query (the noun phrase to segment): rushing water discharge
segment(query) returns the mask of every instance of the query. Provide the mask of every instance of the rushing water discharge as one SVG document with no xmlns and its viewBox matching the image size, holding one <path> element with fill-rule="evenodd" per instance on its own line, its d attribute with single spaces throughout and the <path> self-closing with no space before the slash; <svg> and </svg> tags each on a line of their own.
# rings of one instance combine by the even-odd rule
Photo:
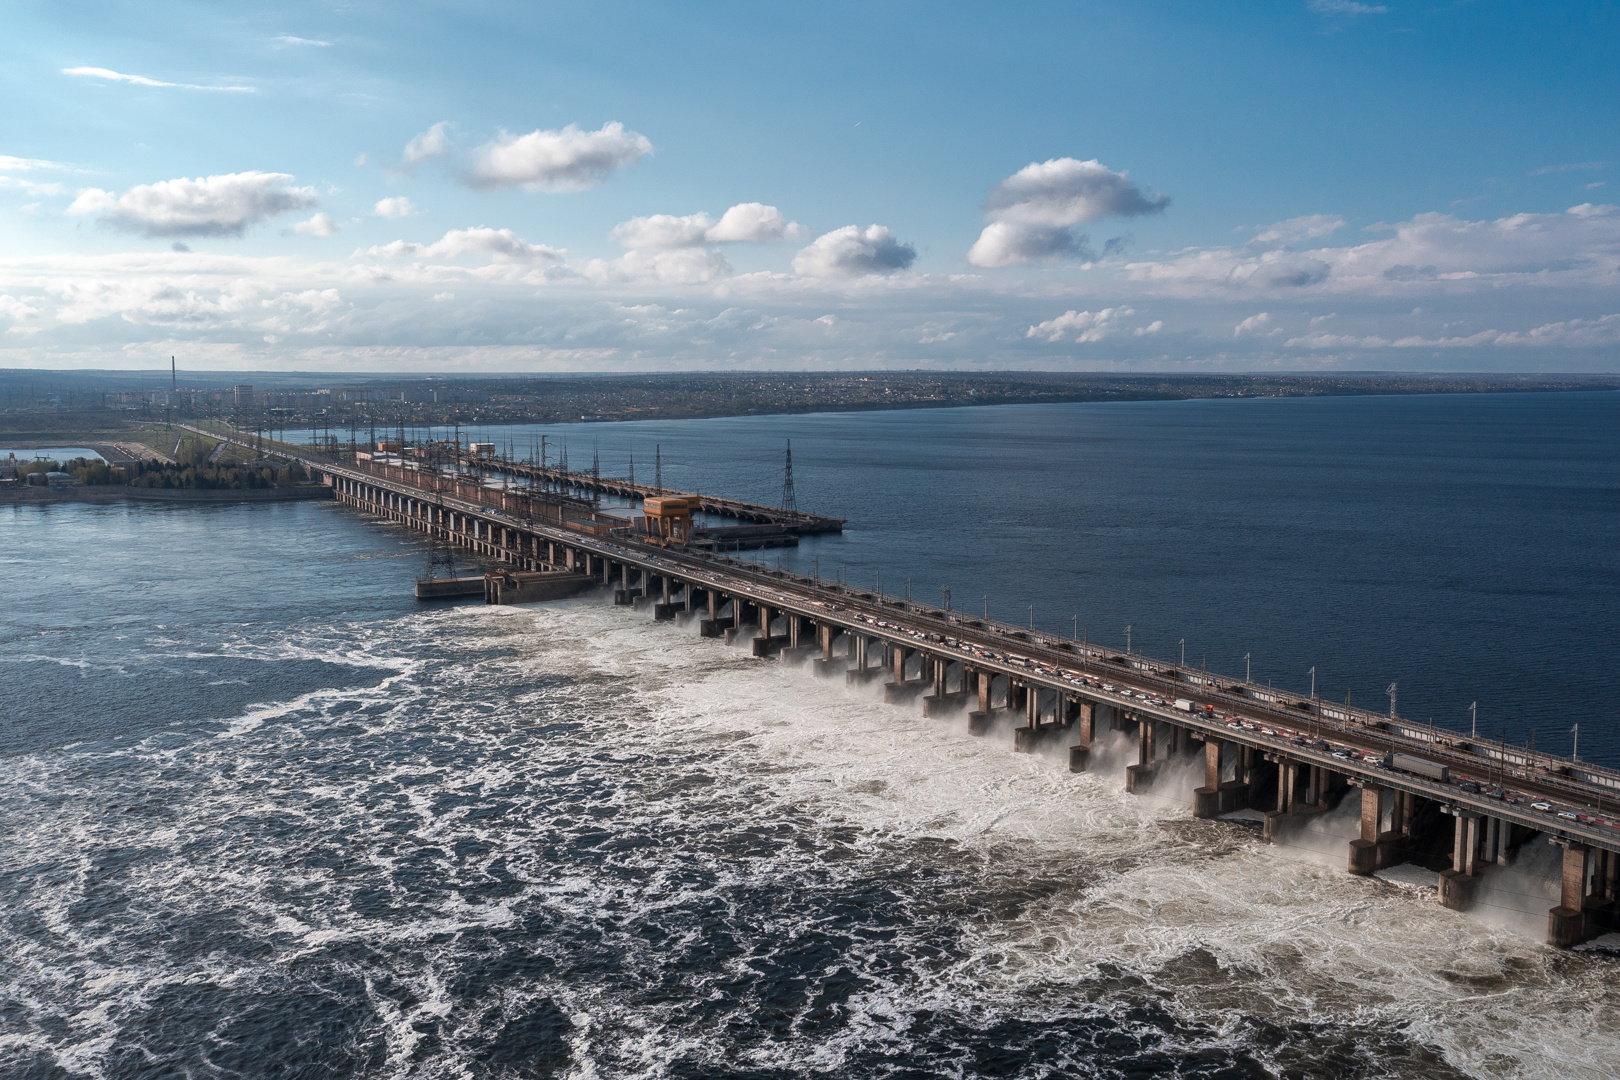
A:
<svg viewBox="0 0 1620 1080">
<path fill-rule="evenodd" d="M 1244 826 L 1192 819 L 1188 793 L 1167 780 L 1146 797 L 1123 793 L 1124 748 L 1099 745 L 1091 772 L 1071 775 L 1059 753 L 1014 755 L 1006 730 L 971 738 L 964 718 L 930 719 L 879 694 L 764 661 L 593 596 L 536 607 L 416 606 L 408 588 L 425 563 L 418 537 L 329 503 L 227 506 L 70 505 L 0 511 L 6 595 L 0 810 L 0 1074 L 9 1077 L 416 1077 L 1449 1076 L 1612 1077 L 1619 1055 L 1620 966 L 1604 954 L 1554 951 L 1513 921 L 1441 909 L 1430 891 L 1348 876 L 1334 819 L 1296 846 L 1265 846 Z M 964 528 L 968 507 L 998 496 L 1008 525 L 979 520 L 982 580 L 1026 574 L 1034 597 L 1053 563 L 1085 562 L 1088 575 L 1145 573 L 1156 538 L 1133 531 L 1128 555 L 1051 549 L 1050 514 L 1108 528 L 1109 499 L 1054 509 L 964 463 L 959 486 L 929 485 L 939 530 Z M 916 443 L 926 419 L 939 457 L 968 460 L 982 412 L 747 421 L 792 437 L 819 485 L 843 453 L 842 483 L 894 489 L 881 445 L 851 456 L 864 426 Z M 1559 582 L 1551 570 L 1513 601 L 1538 628 L 1584 586 L 1589 620 L 1536 647 L 1585 661 L 1578 635 L 1615 639 L 1614 579 Z M 1565 473 L 1537 466 L 1554 503 L 1573 484 L 1589 504 L 1588 541 L 1614 539 L 1614 429 Z M 1276 617 L 1258 574 L 1239 564 L 1229 616 L 1246 628 Z M 1166 428 L 1150 408 L 1197 410 L 1176 402 L 1132 411 L 1069 406 L 1067 416 Z M 1434 632 L 1483 649 L 1496 627 L 1439 611 Z M 1469 615 L 1489 609 L 1490 573 L 1447 585 Z M 880 516 L 818 550 L 871 551 L 885 539 Z M 1569 395 L 1563 416 L 1615 418 L 1615 396 Z M 954 538 L 918 545 L 966 587 L 976 565 L 949 563 Z M 1189 450 L 1189 468 L 1224 489 L 1220 452 Z M 1418 561 L 1446 558 L 1409 528 L 1398 539 Z M 1169 564 L 1187 564 L 1186 536 L 1172 532 L 1157 550 Z M 1348 424 L 1368 402 L 1342 401 L 1314 416 Z M 1543 550 L 1544 568 L 1613 554 Z M 1539 394 L 1515 414 L 1532 429 L 1547 422 Z M 1378 567 L 1338 567 L 1379 595 Z M 1429 479 L 1440 490 L 1477 465 L 1467 459 Z M 1500 882 L 1508 909 L 1536 884 L 1535 880 Z M 1306 637 L 1303 618 L 1256 645 Z M 1515 408 L 1496 398 L 1480 405 L 1489 424 Z M 822 489 L 814 507 L 861 517 Z M 1576 525 L 1540 522 L 1552 546 Z M 718 425 L 707 420 L 673 432 L 695 440 Z M 1456 421 L 1456 399 L 1423 403 Z M 1376 610 L 1343 634 L 1377 627 Z M 1187 503 L 1169 517 L 1210 514 Z"/>
</svg>

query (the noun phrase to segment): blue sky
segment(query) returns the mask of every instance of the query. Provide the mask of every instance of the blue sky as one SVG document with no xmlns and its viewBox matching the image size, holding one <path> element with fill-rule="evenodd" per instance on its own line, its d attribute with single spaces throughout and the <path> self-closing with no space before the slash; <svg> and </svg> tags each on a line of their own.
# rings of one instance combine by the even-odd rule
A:
<svg viewBox="0 0 1620 1080">
<path fill-rule="evenodd" d="M 864 4 L 11 4 L 0 51 L 0 366 L 129 368 L 183 353 L 194 367 L 521 370 L 935 367 L 1103 370 L 1614 370 L 1620 330 L 1616 4 L 1425 3 L 1292 0 L 1274 3 Z"/>
</svg>

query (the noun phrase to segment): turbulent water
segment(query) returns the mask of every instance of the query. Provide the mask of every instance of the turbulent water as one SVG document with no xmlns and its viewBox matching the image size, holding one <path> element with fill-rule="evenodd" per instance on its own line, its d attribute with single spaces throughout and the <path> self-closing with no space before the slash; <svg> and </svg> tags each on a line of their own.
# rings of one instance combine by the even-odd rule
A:
<svg viewBox="0 0 1620 1080">
<path fill-rule="evenodd" d="M 410 1077 L 1457 1076 L 1608 1077 L 1619 1055 L 1620 968 L 1608 956 L 1554 951 L 1511 922 L 1439 909 L 1431 892 L 1347 876 L 1333 821 L 1296 847 L 1265 847 L 1243 826 L 1192 820 L 1187 793 L 1168 780 L 1150 797 L 1124 795 L 1118 751 L 1077 776 L 1053 755 L 1014 755 L 1006 731 L 973 739 L 965 725 L 769 662 L 590 596 L 535 608 L 415 607 L 407 588 L 424 563 L 415 537 L 328 503 L 229 507 L 51 506 L 0 515 L 6 595 L 0 782 L 0 1075 L 24 1077 Z"/>
</svg>

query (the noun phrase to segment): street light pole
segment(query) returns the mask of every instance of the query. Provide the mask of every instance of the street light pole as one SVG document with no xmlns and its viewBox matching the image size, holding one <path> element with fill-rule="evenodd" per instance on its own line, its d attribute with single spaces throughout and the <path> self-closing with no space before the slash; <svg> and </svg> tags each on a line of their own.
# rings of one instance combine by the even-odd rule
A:
<svg viewBox="0 0 1620 1080">
<path fill-rule="evenodd" d="M 1245 660 L 1246 667 L 1245 682 L 1247 683 L 1251 681 L 1251 657 L 1250 653 L 1246 653 L 1243 659 Z"/>
<path fill-rule="evenodd" d="M 1313 701 L 1316 697 L 1316 668 L 1314 665 L 1309 672 L 1311 679 L 1311 692 L 1310 696 Z"/>
<path fill-rule="evenodd" d="M 1074 632 L 1073 636 L 1074 640 L 1078 640 L 1080 635 L 1079 632 L 1078 616 L 1077 614 L 1073 616 L 1074 628 Z"/>
<path fill-rule="evenodd" d="M 1185 638 L 1179 640 L 1180 652 L 1180 667 L 1185 668 Z"/>
<path fill-rule="evenodd" d="M 1127 654 L 1131 654 L 1131 642 L 1132 626 L 1128 625 L 1125 629 L 1127 640 Z"/>
<path fill-rule="evenodd" d="M 1032 632 L 1034 630 L 1033 617 L 1033 605 L 1030 605 L 1029 609 L 1030 617 L 1029 627 Z"/>
<path fill-rule="evenodd" d="M 988 595 L 986 594 L 982 597 L 984 604 L 984 618 L 987 624 L 989 620 L 988 601 Z"/>
<path fill-rule="evenodd" d="M 1472 717 L 1471 734 L 1471 739 L 1477 739 L 1477 700 L 1472 702 L 1470 708 Z"/>
</svg>

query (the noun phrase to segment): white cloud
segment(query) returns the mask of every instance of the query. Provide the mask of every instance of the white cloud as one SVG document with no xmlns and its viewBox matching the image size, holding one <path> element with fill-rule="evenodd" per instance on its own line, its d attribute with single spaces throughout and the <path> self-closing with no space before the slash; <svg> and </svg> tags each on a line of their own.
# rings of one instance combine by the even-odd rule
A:
<svg viewBox="0 0 1620 1080">
<path fill-rule="evenodd" d="M 414 165 L 434 157 L 444 156 L 452 152 L 453 146 L 447 134 L 448 121 L 441 121 L 433 125 L 426 131 L 415 136 L 407 143 L 402 156 L 404 162 L 409 165 Z"/>
<path fill-rule="evenodd" d="M 326 237 L 336 234 L 341 228 L 327 213 L 317 213 L 307 220 L 296 223 L 287 230 L 288 234 Z"/>
<path fill-rule="evenodd" d="M 1589 202 L 1570 207 L 1566 212 L 1577 217 L 1597 217 L 1613 215 L 1618 208 L 1610 204 L 1594 204 Z"/>
<path fill-rule="evenodd" d="M 416 208 L 409 197 L 403 196 L 383 198 L 375 203 L 374 212 L 376 216 L 387 218 L 401 218 L 410 216 L 416 212 Z"/>
<path fill-rule="evenodd" d="M 731 274 L 732 267 L 720 251 L 710 248 L 680 248 L 660 250 L 631 250 L 615 260 L 593 260 L 584 267 L 583 274 L 587 279 L 604 284 L 617 284 L 649 281 L 673 285 L 690 285 L 706 283 Z"/>
<path fill-rule="evenodd" d="M 1317 214 L 1293 218 L 1270 225 L 1259 231 L 1248 246 L 1257 250 L 1268 250 L 1326 236 L 1348 225 L 1341 216 Z"/>
<path fill-rule="evenodd" d="M 701 213 L 679 216 L 661 214 L 632 218 L 615 226 L 610 235 L 617 242 L 626 248 L 655 250 L 693 247 L 705 245 L 710 230 L 715 226 L 708 214 Z"/>
<path fill-rule="evenodd" d="M 120 196 L 93 187 L 82 192 L 68 208 L 69 215 L 104 213 L 103 221 L 114 227 L 154 237 L 196 235 L 241 236 L 248 227 L 287 212 L 310 208 L 318 204 L 313 188 L 289 186 L 293 175 L 252 171 L 193 179 L 179 178 L 131 188 Z"/>
<path fill-rule="evenodd" d="M 0 172 L 0 188 L 9 188 L 21 190 L 30 195 L 43 196 L 57 196 L 65 193 L 67 189 L 63 184 L 54 181 L 46 182 L 40 182 L 8 176 Z"/>
<path fill-rule="evenodd" d="M 438 241 L 426 245 L 404 241 L 398 241 L 366 249 L 365 254 L 382 257 L 432 259 L 453 258 L 465 255 L 485 255 L 500 261 L 561 261 L 565 252 L 548 246 L 531 244 L 518 237 L 512 230 L 478 227 L 449 231 Z"/>
<path fill-rule="evenodd" d="M 1490 221 L 1470 221 L 1439 213 L 1420 214 L 1410 220 L 1377 229 L 1390 235 L 1344 247 L 1317 247 L 1307 251 L 1195 249 L 1157 260 L 1132 262 L 1124 267 L 1121 275 L 1159 295 L 1214 297 L 1239 289 L 1282 293 L 1305 289 L 1376 296 L 1410 295 L 1417 290 L 1498 289 L 1509 284 L 1613 287 L 1620 284 L 1620 215 L 1584 205 L 1575 213 L 1519 214 Z"/>
<path fill-rule="evenodd" d="M 1082 161 L 1071 158 L 1056 158 L 1043 163 L 1032 163 L 994 187 L 985 207 L 992 220 L 1052 226 L 1081 224 L 1112 216 L 1136 216 L 1161 212 L 1169 205 L 1169 198 L 1161 195 L 1148 196 L 1125 172 L 1112 171 L 1095 159 Z"/>
<path fill-rule="evenodd" d="M 256 87 L 237 85 L 204 85 L 177 83 L 152 79 L 137 75 L 122 73 L 107 68 L 82 66 L 62 69 L 62 73 L 70 76 L 94 78 L 153 88 L 173 88 L 207 91 L 251 93 L 256 92 Z"/>
<path fill-rule="evenodd" d="M 330 47 L 331 41 L 305 38 L 289 34 L 282 34 L 273 39 L 277 47 Z"/>
<path fill-rule="evenodd" d="M 45 170 L 56 171 L 70 169 L 67 165 L 42 159 L 20 158 L 7 155 L 0 155 L 0 172 L 20 172 Z"/>
<path fill-rule="evenodd" d="M 40 309 L 27 301 L 11 295 L 0 295 L 0 317 L 4 317 L 14 320 L 20 320 L 30 318 L 40 314 Z"/>
<path fill-rule="evenodd" d="M 1234 329 L 1233 336 L 1240 337 L 1246 334 L 1271 336 L 1281 332 L 1281 328 L 1271 327 L 1272 317 L 1268 312 L 1261 312 L 1243 319 Z"/>
<path fill-rule="evenodd" d="M 415 244 L 403 241 L 344 259 L 324 258 L 325 242 L 302 245 L 303 253 L 256 257 L 207 242 L 188 255 L 145 241 L 124 252 L 0 256 L 0 290 L 14 319 L 0 318 L 0 367 L 107 367 L 109 357 L 186 353 L 219 368 L 543 370 L 954 368 L 996 370 L 1082 365 L 1122 371 L 1358 369 L 1606 371 L 1620 343 L 1620 213 L 1583 216 L 1561 212 L 1473 222 L 1435 213 L 1381 227 L 1336 247 L 1260 252 L 1241 246 L 1256 230 L 1245 230 L 1232 247 L 1192 249 L 1048 276 L 905 273 L 889 277 L 732 272 L 717 244 L 627 252 L 622 258 L 578 263 L 502 229 L 459 230 Z M 1270 284 L 1314 260 L 1330 270 L 1315 286 Z"/>
<path fill-rule="evenodd" d="M 1069 256 L 1092 259 L 1086 237 L 1072 231 L 1074 226 L 1111 217 L 1128 217 L 1159 213 L 1169 205 L 1169 197 L 1145 192 L 1123 172 L 1112 171 L 1095 159 L 1054 158 L 1042 163 L 1031 163 L 993 188 L 984 208 L 990 221 L 968 253 L 968 261 L 977 266 L 998 267 Z"/>
<path fill-rule="evenodd" d="M 661 214 L 633 218 L 619 224 L 611 232 L 611 237 L 626 248 L 657 250 L 694 247 L 718 243 L 771 243 L 804 236 L 809 232 L 800 224 L 787 222 L 778 208 L 755 202 L 734 205 L 716 222 L 705 212 L 679 216 Z"/>
<path fill-rule="evenodd" d="M 1056 317 L 1028 327 L 1025 337 L 1039 338 L 1054 344 L 1072 333 L 1074 342 L 1091 343 L 1126 331 L 1121 321 L 1137 313 L 1131 307 L 1108 307 L 1095 312 L 1070 310 Z M 1157 321 L 1135 330 L 1137 336 L 1157 332 L 1163 328 L 1163 321 Z"/>
<path fill-rule="evenodd" d="M 986 226 L 966 255 L 972 265 L 989 268 L 1002 267 L 1069 256 L 1078 256 L 1089 260 L 1092 254 L 1086 246 L 1086 237 L 1077 235 L 1069 228 L 1000 222 L 993 222 Z"/>
<path fill-rule="evenodd" d="M 1366 15 L 1387 13 L 1389 9 L 1382 4 L 1369 4 L 1352 0 L 1310 0 L 1309 9 L 1322 15 L 1352 17 Z"/>
<path fill-rule="evenodd" d="M 467 178 L 475 188 L 501 189 L 519 186 L 531 191 L 581 191 L 601 184 L 617 169 L 633 165 L 654 151 L 649 139 L 625 128 L 622 122 L 607 122 L 598 131 L 586 131 L 571 123 L 560 130 L 538 130 L 519 136 L 505 134 L 475 151 Z"/>
<path fill-rule="evenodd" d="M 735 204 L 722 215 L 719 222 L 708 231 L 707 240 L 712 243 L 772 243 L 804 237 L 810 232 L 797 222 L 788 222 L 777 207 L 755 202 Z"/>
<path fill-rule="evenodd" d="M 907 269 L 914 261 L 917 253 L 911 245 L 899 242 L 887 227 L 874 224 L 864 228 L 852 225 L 823 234 L 795 255 L 792 264 L 795 273 L 817 277 L 851 277 Z"/>
</svg>

